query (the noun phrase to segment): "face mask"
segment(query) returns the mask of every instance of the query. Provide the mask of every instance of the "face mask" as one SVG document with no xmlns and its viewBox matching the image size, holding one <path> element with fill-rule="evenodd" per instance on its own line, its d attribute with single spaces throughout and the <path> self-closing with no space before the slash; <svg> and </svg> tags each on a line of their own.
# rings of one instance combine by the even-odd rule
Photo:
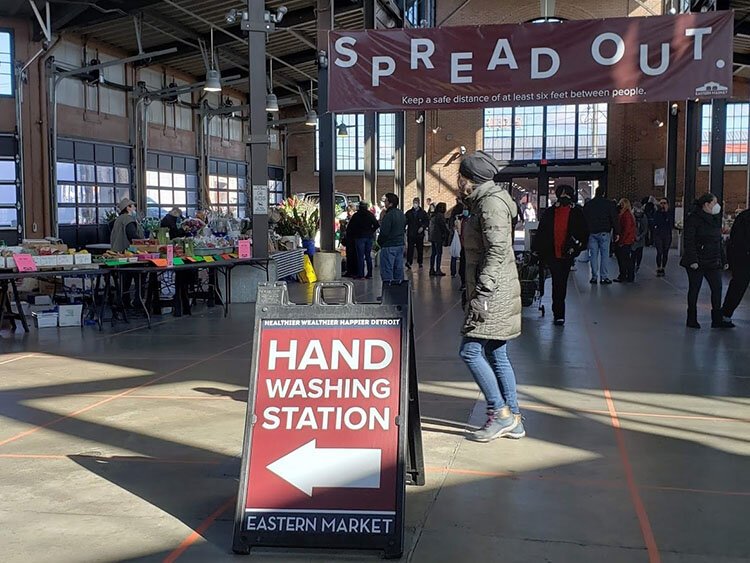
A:
<svg viewBox="0 0 750 563">
<path fill-rule="evenodd" d="M 711 214 L 714 215 L 718 215 L 721 211 L 721 206 L 719 203 L 715 203 L 711 211 Z"/>
<path fill-rule="evenodd" d="M 571 200 L 571 197 L 567 195 L 563 194 L 559 199 L 560 203 L 564 205 L 566 205 L 570 204 Z"/>
<path fill-rule="evenodd" d="M 465 209 L 462 213 L 463 217 L 468 217 L 469 215 L 469 210 Z"/>
</svg>

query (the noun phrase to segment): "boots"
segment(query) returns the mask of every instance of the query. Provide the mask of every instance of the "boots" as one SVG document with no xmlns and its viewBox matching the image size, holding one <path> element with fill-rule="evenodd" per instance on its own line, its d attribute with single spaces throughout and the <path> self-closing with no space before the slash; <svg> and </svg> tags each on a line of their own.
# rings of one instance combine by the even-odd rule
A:
<svg viewBox="0 0 750 563">
<path fill-rule="evenodd" d="M 725 319 L 721 311 L 722 310 L 712 310 L 712 328 L 734 328 L 735 326 L 731 319 Z"/>
<path fill-rule="evenodd" d="M 699 329 L 702 327 L 697 320 L 697 309 L 693 309 L 689 308 L 687 314 L 687 321 L 686 326 L 690 328 Z"/>
</svg>

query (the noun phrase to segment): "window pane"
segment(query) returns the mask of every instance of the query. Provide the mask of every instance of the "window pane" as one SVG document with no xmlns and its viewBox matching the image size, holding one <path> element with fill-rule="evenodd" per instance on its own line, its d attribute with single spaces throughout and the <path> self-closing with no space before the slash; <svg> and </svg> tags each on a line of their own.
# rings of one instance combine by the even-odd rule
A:
<svg viewBox="0 0 750 563">
<path fill-rule="evenodd" d="M 16 165 L 15 161 L 11 160 L 0 160 L 0 181 L 15 182 L 16 178 Z"/>
<path fill-rule="evenodd" d="M 97 224 L 97 216 L 95 207 L 78 207 L 78 224 L 82 225 L 86 224 L 91 225 Z"/>
<path fill-rule="evenodd" d="M 178 173 L 174 173 L 173 176 L 173 183 L 175 188 L 183 188 L 183 190 L 186 186 L 186 179 L 185 174 Z"/>
<path fill-rule="evenodd" d="M 159 177 L 158 172 L 154 171 L 147 171 L 146 178 L 147 187 L 148 186 L 155 187 L 159 185 Z"/>
<path fill-rule="evenodd" d="M 130 188 L 125 188 L 117 187 L 116 190 L 116 196 L 115 201 L 118 202 L 125 198 L 129 198 L 130 196 Z"/>
<path fill-rule="evenodd" d="M 384 113 L 378 115 L 378 168 L 381 170 L 392 170 L 396 167 L 394 158 L 396 141 L 395 130 L 395 113 Z"/>
<path fill-rule="evenodd" d="M 576 132 L 576 105 L 566 105 L 562 106 L 547 106 L 546 154 L 545 157 L 549 159 L 574 159 L 576 156 L 575 152 Z"/>
<path fill-rule="evenodd" d="M 0 226 L 8 228 L 15 228 L 17 225 L 17 219 L 18 215 L 16 209 L 10 208 L 0 208 Z"/>
<path fill-rule="evenodd" d="M 175 190 L 173 194 L 173 200 L 174 205 L 185 205 L 186 203 L 186 192 L 181 190 Z"/>
<path fill-rule="evenodd" d="M 159 192 L 160 196 L 160 200 L 159 200 L 162 205 L 173 205 L 173 197 L 172 190 L 160 190 Z"/>
<path fill-rule="evenodd" d="M 159 187 L 172 187 L 172 172 L 159 172 Z"/>
<path fill-rule="evenodd" d="M 186 187 L 190 189 L 196 189 L 197 187 L 198 182 L 197 180 L 197 176 L 193 175 L 187 175 L 186 178 Z"/>
<path fill-rule="evenodd" d="M 58 224 L 76 224 L 76 209 L 73 207 L 65 208 L 67 207 L 59 207 L 58 210 Z"/>
<path fill-rule="evenodd" d="M 608 108 L 607 104 L 583 104 L 578 107 L 578 158 L 606 158 L 607 150 L 607 130 Z"/>
<path fill-rule="evenodd" d="M 76 166 L 77 182 L 95 182 L 95 169 L 94 165 L 82 164 L 77 164 Z"/>
<path fill-rule="evenodd" d="M 544 108 L 540 106 L 533 107 L 519 107 L 515 109 L 515 120 L 514 124 L 515 134 L 515 149 L 514 160 L 540 160 L 542 157 L 543 133 L 543 124 Z"/>
<path fill-rule="evenodd" d="M 58 187 L 58 196 L 57 194 L 58 203 L 70 203 L 74 204 L 76 201 L 76 190 L 74 185 L 66 184 L 59 184 Z"/>
<path fill-rule="evenodd" d="M 79 204 L 84 203 L 96 203 L 95 186 L 87 185 L 78 185 L 78 200 Z"/>
<path fill-rule="evenodd" d="M 72 163 L 57 162 L 57 181 L 74 182 L 75 180 L 75 165 Z"/>
<path fill-rule="evenodd" d="M 129 184 L 130 182 L 129 175 L 130 177 L 130 172 L 128 168 L 124 167 L 115 167 L 115 179 L 116 183 L 125 184 Z"/>
<path fill-rule="evenodd" d="M 160 214 L 159 212 L 161 208 L 157 207 L 149 206 L 147 209 L 147 216 L 159 218 Z"/>
<path fill-rule="evenodd" d="M 187 192 L 187 200 L 189 204 L 193 205 L 197 204 L 197 193 L 194 191 L 191 191 Z"/>
<path fill-rule="evenodd" d="M 155 205 L 159 203 L 159 190 L 152 189 L 148 189 L 147 192 L 147 205 Z"/>
<path fill-rule="evenodd" d="M 0 184 L 0 204 L 9 204 L 14 205 L 16 202 L 16 186 L 13 184 Z"/>
<path fill-rule="evenodd" d="M 103 183 L 114 183 L 114 172 L 112 167 L 106 166 L 97 166 L 96 170 L 97 172 L 97 181 Z"/>
<path fill-rule="evenodd" d="M 99 204 L 115 204 L 114 195 L 114 186 L 99 186 Z"/>
<path fill-rule="evenodd" d="M 727 165 L 747 165 L 748 118 L 748 114 L 750 107 L 747 103 L 735 103 L 731 104 L 727 104 L 725 163 Z"/>
</svg>

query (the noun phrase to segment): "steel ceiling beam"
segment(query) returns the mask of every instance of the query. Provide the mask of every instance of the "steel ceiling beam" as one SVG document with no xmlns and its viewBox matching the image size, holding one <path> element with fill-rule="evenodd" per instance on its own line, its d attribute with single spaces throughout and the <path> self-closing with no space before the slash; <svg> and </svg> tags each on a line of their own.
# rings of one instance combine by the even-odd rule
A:
<svg viewBox="0 0 750 563">
<path fill-rule="evenodd" d="M 144 9 L 152 7 L 162 3 L 162 0 L 128 0 L 126 3 L 118 0 L 99 0 L 91 3 L 85 11 L 62 26 L 56 26 L 55 31 L 57 33 L 64 31 L 77 31 L 103 23 L 107 23 L 125 17 L 133 15 Z"/>
<path fill-rule="evenodd" d="M 277 28 L 291 28 L 317 22 L 317 11 L 315 5 L 309 7 L 291 11 L 286 14 L 281 22 L 277 24 Z M 361 10 L 363 5 L 362 0 L 333 0 L 333 7 L 334 13 L 337 17 L 354 11 Z M 375 0 L 366 0 L 370 2 Z"/>
</svg>

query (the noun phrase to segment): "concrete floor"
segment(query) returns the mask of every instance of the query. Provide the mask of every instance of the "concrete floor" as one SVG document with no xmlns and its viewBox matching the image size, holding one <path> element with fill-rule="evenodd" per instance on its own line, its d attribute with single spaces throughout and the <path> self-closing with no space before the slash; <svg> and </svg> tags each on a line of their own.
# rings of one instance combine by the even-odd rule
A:
<svg viewBox="0 0 750 563">
<path fill-rule="evenodd" d="M 750 558 L 750 300 L 737 311 L 735 331 L 687 330 L 684 326 L 686 278 L 674 262 L 667 278 L 655 279 L 648 249 L 640 281 L 632 286 L 589 286 L 587 265 L 580 264 L 570 283 L 568 325 L 557 329 L 533 307 L 524 309 L 524 334 L 509 347 L 519 381 L 528 438 L 477 444 L 463 440 L 465 426 L 483 420 L 481 396 L 457 355 L 461 315 L 457 280 L 429 278 L 426 270 L 414 272 L 417 345 L 428 485 L 408 489 L 406 556 L 412 562 L 493 561 L 514 562 L 749 562 Z M 0 355 L 0 558 L 1 562 L 209 561 L 234 560 L 230 546 L 252 338 L 252 306 L 234 305 L 227 320 L 215 309 L 177 320 L 167 316 L 150 331 L 134 322 L 104 329 L 46 329 L 29 335 L 2 333 Z M 377 555 L 266 551 L 253 552 L 253 561 L 374 560 Z M 359 296 L 376 295 L 378 282 L 356 282 Z M 305 300 L 305 286 L 295 285 L 294 297 Z M 700 313 L 707 326 L 709 313 L 705 306 Z"/>
</svg>

